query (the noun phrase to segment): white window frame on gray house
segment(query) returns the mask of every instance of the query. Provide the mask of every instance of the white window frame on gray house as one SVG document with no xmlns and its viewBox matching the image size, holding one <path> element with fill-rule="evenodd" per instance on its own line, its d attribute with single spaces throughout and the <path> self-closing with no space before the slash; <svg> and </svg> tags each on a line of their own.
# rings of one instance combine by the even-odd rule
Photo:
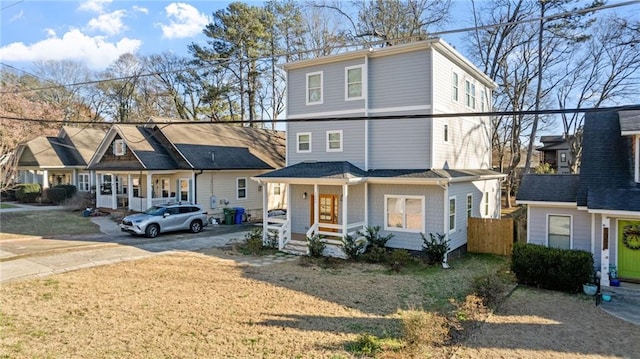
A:
<svg viewBox="0 0 640 359">
<path fill-rule="evenodd" d="M 573 220 L 572 215 L 568 214 L 562 214 L 548 213 L 546 220 L 546 243 L 547 247 L 565 249 L 573 249 L 573 240 L 572 236 L 573 230 Z M 552 226 L 551 221 L 552 218 L 558 219 L 562 218 L 564 219 L 568 219 L 569 223 L 568 229 L 568 233 L 558 233 L 552 232 L 558 230 L 557 226 Z M 568 241 L 568 247 L 553 245 L 552 247 L 551 238 L 552 235 L 557 236 L 567 237 Z M 552 227 L 557 227 L 553 229 Z"/>
<path fill-rule="evenodd" d="M 457 227 L 456 218 L 456 197 L 454 196 L 450 196 L 449 199 L 449 217 L 448 219 L 449 223 L 448 228 L 450 233 L 451 233 L 455 232 Z"/>
<path fill-rule="evenodd" d="M 459 76 L 457 72 L 453 72 L 452 75 L 452 99 L 455 103 L 459 101 Z"/>
<path fill-rule="evenodd" d="M 469 193 L 466 197 L 466 207 L 467 218 L 472 217 L 473 207 L 473 194 Z"/>
<path fill-rule="evenodd" d="M 306 105 L 315 105 L 323 103 L 323 71 L 319 71 L 306 74 Z M 311 78 L 317 77 L 315 76 L 319 76 L 319 84 L 311 86 Z"/>
<path fill-rule="evenodd" d="M 388 231 L 394 231 L 416 233 L 424 232 L 425 210 L 425 196 L 391 195 L 384 195 L 384 212 L 385 214 L 384 229 Z M 420 213 L 407 213 L 407 200 L 419 200 Z M 419 216 L 420 228 L 408 228 L 408 222 L 409 224 L 408 216 L 414 217 Z M 390 215 L 395 216 L 393 217 L 401 216 L 401 226 L 390 226 Z M 390 209 L 388 204 L 390 199 L 394 199 L 398 201 L 396 205 L 402 208 Z M 413 218 L 411 219 L 415 220 L 418 218 Z M 392 212 L 389 210 L 395 210 Z"/>
<path fill-rule="evenodd" d="M 78 174 L 78 185 L 77 187 L 79 192 L 89 192 L 91 187 L 90 180 L 90 174 L 88 173 L 84 173 L 84 172 Z"/>
<path fill-rule="evenodd" d="M 297 153 L 310 153 L 311 151 L 312 140 L 312 136 L 311 132 L 301 132 L 296 134 L 297 143 L 296 150 Z M 302 136 L 308 136 L 308 141 L 304 142 L 300 140 Z M 301 145 L 304 145 L 302 144 L 306 144 L 308 145 L 308 149 L 301 149 Z"/>
<path fill-rule="evenodd" d="M 364 78 L 364 65 L 356 65 L 354 66 L 350 66 L 345 68 L 345 101 L 359 100 L 364 98 L 365 85 Z M 355 72 L 355 70 L 360 70 L 360 75 L 358 79 L 353 79 L 349 74 Z"/>
<path fill-rule="evenodd" d="M 248 197 L 248 186 L 247 177 L 237 177 L 236 180 L 236 199 L 239 200 L 247 199 Z M 244 185 L 241 185 L 241 181 L 244 181 Z"/>
<path fill-rule="evenodd" d="M 473 109 L 477 108 L 476 107 L 476 94 L 475 83 L 468 79 L 466 79 L 465 82 L 465 103 L 466 107 Z"/>
<path fill-rule="evenodd" d="M 343 152 L 343 131 L 341 130 L 326 131 L 326 152 Z M 336 134 L 338 138 L 336 140 Z"/>
<path fill-rule="evenodd" d="M 486 97 L 486 91 L 483 89 L 481 89 L 480 92 L 480 108 L 481 112 L 485 112 L 486 108 L 486 101 L 485 95 Z"/>
</svg>

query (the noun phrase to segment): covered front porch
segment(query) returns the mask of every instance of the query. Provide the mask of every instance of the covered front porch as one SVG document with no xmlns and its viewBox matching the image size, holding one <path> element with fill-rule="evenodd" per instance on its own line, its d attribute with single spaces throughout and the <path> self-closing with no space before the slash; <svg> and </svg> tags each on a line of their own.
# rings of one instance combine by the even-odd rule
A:
<svg viewBox="0 0 640 359">
<path fill-rule="evenodd" d="M 122 209 L 138 212 L 144 212 L 147 208 L 164 203 L 181 201 L 192 202 L 194 197 L 193 185 L 195 174 L 191 172 L 157 171 L 133 172 L 97 172 L 96 203 L 97 208 Z"/>
</svg>

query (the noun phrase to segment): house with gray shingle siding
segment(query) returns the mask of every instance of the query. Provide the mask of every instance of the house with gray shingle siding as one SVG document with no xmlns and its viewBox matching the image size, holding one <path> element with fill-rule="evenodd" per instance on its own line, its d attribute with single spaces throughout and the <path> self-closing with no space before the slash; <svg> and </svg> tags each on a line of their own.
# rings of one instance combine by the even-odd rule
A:
<svg viewBox="0 0 640 359">
<path fill-rule="evenodd" d="M 410 44 L 350 52 L 285 64 L 287 79 L 287 158 L 286 167 L 254 177 L 258 184 L 283 183 L 287 188 L 287 217 L 275 218 L 266 216 L 263 225 L 265 237 L 270 234 L 278 238 L 280 250 L 306 253 L 306 239 L 319 234 L 329 244 L 326 255 L 344 256 L 337 248 L 343 237 L 369 226 L 380 226 L 382 235 L 393 234 L 388 247 L 420 251 L 423 244 L 421 234 L 438 233 L 447 235 L 451 251 L 464 250 L 467 238 L 467 216 L 495 218 L 500 216 L 500 180 L 505 176 L 491 170 L 491 129 L 489 116 L 475 114 L 490 111 L 492 92 L 496 84 L 443 40 L 436 38 Z M 265 204 L 269 201 L 268 193 L 263 193 Z"/>
<path fill-rule="evenodd" d="M 551 247 L 586 250 L 593 253 L 596 269 L 602 273 L 601 284 L 608 286 L 610 269 L 615 267 L 617 274 L 622 280 L 640 281 L 640 109 L 636 105 L 627 110 L 589 113 L 585 114 L 581 170 L 579 175 L 524 175 L 516 201 L 527 206 L 527 242 Z"/>
</svg>

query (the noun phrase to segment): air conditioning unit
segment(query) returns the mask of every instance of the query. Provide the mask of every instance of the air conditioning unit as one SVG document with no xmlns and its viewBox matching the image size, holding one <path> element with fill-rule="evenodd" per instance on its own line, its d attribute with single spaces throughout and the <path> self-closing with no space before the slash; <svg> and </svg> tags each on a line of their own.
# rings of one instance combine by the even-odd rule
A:
<svg viewBox="0 0 640 359">
<path fill-rule="evenodd" d="M 113 146 L 113 151 L 114 155 L 118 156 L 122 156 L 126 154 L 126 145 L 124 140 L 120 139 L 114 141 Z"/>
</svg>

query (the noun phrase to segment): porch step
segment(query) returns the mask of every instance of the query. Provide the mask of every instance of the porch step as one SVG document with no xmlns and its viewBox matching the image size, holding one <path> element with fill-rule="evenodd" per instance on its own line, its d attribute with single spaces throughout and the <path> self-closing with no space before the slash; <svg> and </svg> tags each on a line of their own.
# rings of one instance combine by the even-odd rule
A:
<svg viewBox="0 0 640 359">
<path fill-rule="evenodd" d="M 296 255 L 307 255 L 308 246 L 306 241 L 293 240 L 289 240 L 282 250 L 284 252 Z"/>
<path fill-rule="evenodd" d="M 610 287 L 602 287 L 601 291 L 606 294 L 610 294 L 613 300 L 614 299 L 629 302 L 634 302 L 640 304 L 640 285 L 636 284 L 622 282 L 620 287 L 608 286 Z"/>
</svg>

